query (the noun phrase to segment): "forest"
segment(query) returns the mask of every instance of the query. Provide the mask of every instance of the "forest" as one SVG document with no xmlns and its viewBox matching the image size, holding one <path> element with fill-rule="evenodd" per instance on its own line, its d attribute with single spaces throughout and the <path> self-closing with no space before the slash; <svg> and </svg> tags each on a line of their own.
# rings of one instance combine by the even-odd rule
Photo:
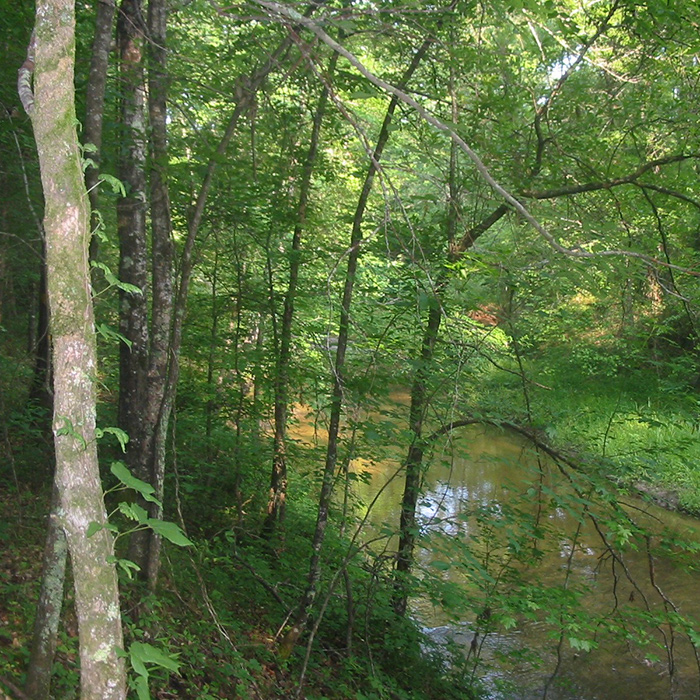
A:
<svg viewBox="0 0 700 700">
<path fill-rule="evenodd" d="M 700 5 L 688 0 L 0 0 L 0 643 L 0 697 L 4 700 L 292 699 L 321 700 L 655 700 L 700 698 L 700 180 Z"/>
</svg>

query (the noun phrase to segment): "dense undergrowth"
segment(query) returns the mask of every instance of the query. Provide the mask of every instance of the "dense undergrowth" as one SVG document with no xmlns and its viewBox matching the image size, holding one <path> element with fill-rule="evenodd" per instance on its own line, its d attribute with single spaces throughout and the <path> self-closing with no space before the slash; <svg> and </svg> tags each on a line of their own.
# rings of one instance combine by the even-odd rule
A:
<svg viewBox="0 0 700 700">
<path fill-rule="evenodd" d="M 284 530 L 269 539 L 260 536 L 266 473 L 255 465 L 269 464 L 264 422 L 252 421 L 240 433 L 254 437 L 239 442 L 220 425 L 205 440 L 197 403 L 188 394 L 185 382 L 175 430 L 176 458 L 166 487 L 173 496 L 167 518 L 180 522 L 197 547 L 193 549 L 166 548 L 158 593 L 145 599 L 132 580 L 121 580 L 128 642 L 146 640 L 176 657 L 181 669 L 175 674 L 154 668 L 149 679 L 153 698 L 292 698 L 304 676 L 304 699 L 467 699 L 478 695 L 478 681 L 453 659 L 448 663 L 449 646 L 437 649 L 412 621 L 396 619 L 391 607 L 390 556 L 357 546 L 343 528 L 340 498 L 327 539 L 319 625 L 284 659 L 278 651 L 282 631 L 304 589 L 316 511 L 317 482 L 313 467 L 321 457 L 322 447 L 299 440 L 290 445 L 293 462 L 303 466 L 290 483 L 288 515 Z M 524 353 L 529 417 L 521 379 L 513 374 L 484 370 L 479 393 L 462 392 L 473 412 L 528 424 L 552 446 L 575 453 L 580 464 L 628 489 L 650 484 L 667 503 L 697 514 L 700 510 L 700 481 L 692 366 L 682 360 L 657 367 L 649 360 L 633 362 L 628 352 L 594 345 L 557 355 L 555 351 Z M 0 575 L 0 679 L 21 688 L 28 659 L 35 602 L 37 597 L 50 474 L 50 444 L 36 410 L 5 413 L 6 459 L 2 472 L 3 496 L 0 505 L 0 541 L 3 553 Z M 65 700 L 78 697 L 77 629 L 69 581 L 54 672 L 54 698 Z M 452 615 L 477 604 L 444 582 L 423 576 L 417 585 Z M 501 600 L 501 618 L 524 614 L 517 606 L 533 593 L 521 582 L 519 599 Z M 404 439 L 390 410 L 386 421 L 373 427 L 386 439 Z M 119 456 L 117 445 L 103 444 L 104 475 L 109 486 L 108 461 Z M 574 615 L 574 601 L 566 599 L 561 604 Z M 103 420 L 109 421 L 110 403 L 103 405 Z M 364 426 L 367 451 L 373 442 Z M 388 393 L 376 406 L 386 407 Z"/>
<path fill-rule="evenodd" d="M 415 700 L 472 698 L 470 691 L 446 676 L 442 660 L 411 621 L 395 619 L 385 587 L 381 586 L 369 562 L 348 567 L 349 583 L 355 592 L 354 631 L 349 638 L 345 596 L 331 593 L 324 602 L 324 619 L 313 641 L 313 654 L 306 660 L 307 644 L 300 644 L 287 659 L 281 659 L 278 648 L 280 627 L 302 591 L 305 579 L 301 562 L 307 561 L 310 548 L 307 535 L 314 523 L 303 521 L 313 509 L 309 502 L 306 514 L 291 508 L 288 537 L 261 542 L 258 535 L 239 526 L 216 530 L 199 524 L 196 551 L 166 549 L 158 594 L 146 597 L 131 580 L 121 579 L 127 644 L 141 640 L 157 646 L 178 660 L 179 674 L 153 669 L 149 677 L 153 698 L 197 698 L 203 700 L 234 698 L 295 698 L 303 668 L 306 683 L 300 697 L 312 700 L 403 698 Z M 4 553 L 0 577 L 0 680 L 10 693 L 22 687 L 31 645 L 31 629 L 41 572 L 41 554 L 48 497 L 46 488 L 31 489 L 6 483 L 0 506 L 0 539 Z M 60 700 L 79 698 L 79 676 L 77 623 L 72 603 L 71 581 L 66 582 L 66 596 L 54 669 L 52 696 Z M 331 571 L 342 565 L 348 542 L 332 536 L 327 566 Z"/>
</svg>

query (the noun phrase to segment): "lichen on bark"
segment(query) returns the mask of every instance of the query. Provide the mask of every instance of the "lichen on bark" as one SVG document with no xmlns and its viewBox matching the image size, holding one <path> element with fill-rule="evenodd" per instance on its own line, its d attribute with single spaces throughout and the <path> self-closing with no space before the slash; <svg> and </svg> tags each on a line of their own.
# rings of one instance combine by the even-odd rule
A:
<svg viewBox="0 0 700 700">
<path fill-rule="evenodd" d="M 84 183 L 76 127 L 74 84 L 75 4 L 67 0 L 38 0 L 36 7 L 36 45 L 32 120 L 37 146 L 45 204 L 46 259 L 54 367 L 54 414 L 53 425 L 56 456 L 56 481 L 59 497 L 57 516 L 65 533 L 72 564 L 79 629 L 82 700 L 125 700 L 126 682 L 124 663 L 117 652 L 123 645 L 121 621 L 118 611 L 119 596 L 115 568 L 108 560 L 114 550 L 111 534 L 105 529 L 87 538 L 87 529 L 91 522 L 105 523 L 106 519 L 98 468 L 95 435 L 96 394 L 95 388 L 96 346 L 88 258 L 88 247 L 90 235 L 88 197 Z"/>
</svg>

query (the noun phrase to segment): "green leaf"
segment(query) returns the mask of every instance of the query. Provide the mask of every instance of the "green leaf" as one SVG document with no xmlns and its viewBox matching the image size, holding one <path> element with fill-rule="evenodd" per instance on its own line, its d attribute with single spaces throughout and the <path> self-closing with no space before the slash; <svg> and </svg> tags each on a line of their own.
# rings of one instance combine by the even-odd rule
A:
<svg viewBox="0 0 700 700">
<path fill-rule="evenodd" d="M 70 419 L 66 417 L 60 416 L 63 421 L 63 426 L 56 430 L 56 436 L 69 436 L 78 441 L 83 449 L 87 448 L 87 444 L 83 436 L 76 431 Z"/>
<path fill-rule="evenodd" d="M 131 294 L 140 295 L 143 293 L 141 289 L 135 285 L 123 282 L 118 279 L 106 264 L 94 261 L 92 261 L 90 265 L 94 268 L 100 269 L 103 273 L 107 282 L 111 286 L 115 286 L 120 289 Z"/>
<path fill-rule="evenodd" d="M 377 93 L 359 90 L 352 93 L 349 97 L 349 99 L 354 100 L 358 100 L 369 99 L 377 97 Z"/>
<path fill-rule="evenodd" d="M 186 537 L 179 526 L 171 522 L 150 518 L 145 522 L 156 533 L 178 546 L 193 546 L 194 543 Z"/>
<path fill-rule="evenodd" d="M 88 539 L 98 532 L 103 529 L 104 526 L 99 523 L 93 521 L 89 523 L 86 535 Z"/>
<path fill-rule="evenodd" d="M 569 637 L 569 641 L 570 645 L 573 649 L 580 650 L 588 652 L 592 650 L 595 646 L 593 642 L 589 640 L 581 639 L 573 637 Z"/>
<path fill-rule="evenodd" d="M 113 563 L 120 567 L 126 574 L 129 579 L 133 579 L 133 571 L 140 571 L 141 567 L 131 560 L 118 558 L 114 556 L 111 556 L 107 558 L 108 563 Z"/>
<path fill-rule="evenodd" d="M 146 679 L 148 678 L 149 673 L 146 667 L 140 657 L 134 653 L 133 648 L 137 643 L 133 643 L 130 649 L 130 659 L 132 667 L 135 672 Z"/>
<path fill-rule="evenodd" d="M 438 560 L 433 560 L 435 561 L 430 562 L 430 566 L 441 571 L 445 571 L 450 569 L 451 565 L 450 563 Z"/>
<path fill-rule="evenodd" d="M 106 173 L 101 173 L 98 179 L 99 182 L 108 184 L 111 188 L 114 194 L 118 194 L 122 197 L 126 197 L 126 191 L 123 184 L 120 180 L 113 176 Z"/>
<path fill-rule="evenodd" d="M 108 324 L 101 323 L 96 325 L 96 330 L 105 340 L 112 341 L 116 340 L 125 343 L 131 349 L 133 342 L 107 325 Z"/>
<path fill-rule="evenodd" d="M 130 653 L 133 666 L 136 659 L 145 668 L 145 664 L 153 664 L 171 671 L 175 673 L 179 673 L 179 663 L 175 657 L 149 644 L 141 642 L 134 642 L 130 647 Z M 139 671 L 136 672 L 146 676 L 148 672 L 144 674 Z M 135 666 L 133 670 L 137 670 Z"/>
<path fill-rule="evenodd" d="M 141 494 L 146 501 L 155 503 L 160 506 L 160 501 L 154 496 L 155 488 L 151 485 L 133 476 L 125 465 L 122 462 L 118 461 L 111 464 L 110 472 L 123 484 L 129 488 L 131 488 Z"/>
<path fill-rule="evenodd" d="M 117 439 L 123 452 L 126 452 L 125 447 L 129 440 L 128 434 L 122 429 L 115 427 L 107 427 L 103 429 L 96 428 L 96 436 L 98 439 L 102 438 L 104 434 L 113 434 Z M 130 345 L 129 341 L 126 342 Z"/>
<path fill-rule="evenodd" d="M 130 519 L 144 524 L 148 518 L 148 514 L 146 510 L 136 503 L 119 502 L 118 507 L 120 512 Z"/>
<path fill-rule="evenodd" d="M 139 700 L 150 700 L 150 694 L 148 684 L 148 676 L 139 675 L 135 680 L 135 687 L 137 694 Z"/>
</svg>

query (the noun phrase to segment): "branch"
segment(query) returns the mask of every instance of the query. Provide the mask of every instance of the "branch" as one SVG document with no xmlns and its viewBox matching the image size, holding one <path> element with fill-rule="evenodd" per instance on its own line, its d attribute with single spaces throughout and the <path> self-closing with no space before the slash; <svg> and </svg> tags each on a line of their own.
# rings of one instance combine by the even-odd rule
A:
<svg viewBox="0 0 700 700">
<path fill-rule="evenodd" d="M 8 688 L 10 692 L 14 694 L 18 700 L 29 700 L 29 696 L 28 696 L 16 685 L 10 681 L 6 678 L 0 676 L 0 683 Z"/>
<path fill-rule="evenodd" d="M 576 58 L 563 73 L 550 93 L 537 109 L 535 114 L 534 127 L 537 138 L 537 144 L 535 164 L 532 174 L 538 174 L 541 170 L 545 146 L 548 140 L 543 136 L 541 125 L 543 119 L 547 117 L 548 111 L 555 97 L 559 93 L 570 76 L 584 60 L 589 50 L 608 27 L 613 16 L 618 8 L 619 0 L 615 0 L 607 15 L 595 32 L 583 45 Z"/>
<path fill-rule="evenodd" d="M 604 256 L 621 256 L 639 259 L 650 265 L 676 269 L 700 278 L 700 272 L 695 272 L 663 261 L 645 254 L 627 250 L 610 249 L 594 252 L 583 250 L 580 246 L 569 248 L 561 244 L 530 212 L 518 199 L 496 180 L 479 156 L 466 142 L 451 125 L 441 120 L 405 92 L 375 75 L 353 54 L 328 35 L 317 23 L 285 5 L 269 0 L 252 0 L 258 5 L 266 9 L 270 15 L 275 16 L 281 21 L 290 20 L 306 28 L 332 49 L 341 55 L 367 79 L 373 84 L 414 109 L 421 118 L 437 130 L 448 135 L 452 140 L 469 158 L 478 172 L 491 188 L 525 219 L 547 242 L 556 251 L 569 257 L 577 259 L 594 259 Z"/>
<path fill-rule="evenodd" d="M 27 56 L 24 62 L 18 71 L 17 88 L 19 97 L 24 109 L 28 116 L 32 116 L 34 101 L 34 97 L 32 87 L 32 81 L 35 65 L 35 51 L 36 41 L 35 32 L 33 29 L 27 51 Z"/>
<path fill-rule="evenodd" d="M 457 428 L 473 425 L 490 425 L 496 427 L 510 430 L 521 435 L 552 458 L 556 462 L 565 464 L 571 468 L 577 470 L 581 469 L 578 464 L 564 454 L 555 450 L 547 443 L 540 438 L 531 430 L 512 422 L 504 420 L 497 420 L 480 417 L 467 417 L 469 418 L 459 419 L 445 424 L 426 437 L 422 441 L 425 445 L 429 445 L 440 437 L 451 432 Z"/>
<path fill-rule="evenodd" d="M 450 256 L 453 257 L 465 252 L 473 246 L 479 236 L 480 236 L 488 230 L 508 212 L 510 208 L 506 204 L 502 204 L 480 222 L 465 233 L 458 244 L 453 244 L 450 251 Z"/>
<path fill-rule="evenodd" d="M 525 190 L 520 193 L 522 197 L 539 200 L 553 199 L 564 196 L 611 189 L 622 185 L 633 184 L 643 175 L 650 170 L 668 164 L 694 158 L 700 158 L 700 153 L 692 153 L 688 154 L 678 154 L 664 157 L 645 163 L 632 173 L 626 176 L 610 180 L 571 185 L 541 191 Z M 639 185 L 643 187 L 648 187 L 644 184 Z"/>
<path fill-rule="evenodd" d="M 643 190 L 651 190 L 680 200 L 686 202 L 700 210 L 700 201 L 689 196 L 671 189 L 657 185 L 645 183 L 634 183 L 635 185 Z"/>
</svg>

